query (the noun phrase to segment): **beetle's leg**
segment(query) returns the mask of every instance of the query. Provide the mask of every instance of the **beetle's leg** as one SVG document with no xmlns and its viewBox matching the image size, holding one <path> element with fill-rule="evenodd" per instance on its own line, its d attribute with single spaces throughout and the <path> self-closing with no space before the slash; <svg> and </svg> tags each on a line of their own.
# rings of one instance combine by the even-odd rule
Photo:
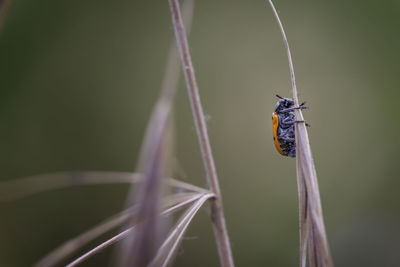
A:
<svg viewBox="0 0 400 267">
<path fill-rule="evenodd" d="M 286 118 L 281 120 L 281 124 L 290 125 L 295 123 L 295 120 L 294 119 Z"/>
<path fill-rule="evenodd" d="M 306 123 L 304 124 L 308 127 L 312 127 L 310 125 L 303 120 L 298 120 L 293 122 L 298 123 Z"/>
<path fill-rule="evenodd" d="M 278 112 L 284 113 L 294 111 L 296 109 L 306 109 L 310 108 L 308 106 L 304 106 L 305 102 L 303 102 L 300 106 L 296 107 L 292 107 L 290 108 L 284 109 Z"/>
<path fill-rule="evenodd" d="M 282 125 L 292 125 L 297 121 L 291 120 L 293 121 L 285 122 L 281 122 Z"/>
<path fill-rule="evenodd" d="M 294 111 L 294 110 L 293 106 L 292 108 L 291 108 L 284 109 L 278 112 L 282 113 L 289 112 Z"/>
<path fill-rule="evenodd" d="M 306 102 L 302 102 L 298 107 L 293 107 L 281 110 L 280 112 L 282 112 L 282 113 L 294 111 L 296 109 L 307 109 L 310 107 L 306 106 L 305 107 Z"/>
<path fill-rule="evenodd" d="M 305 107 L 306 101 L 305 101 L 303 102 L 297 107 L 292 107 L 295 109 L 307 109 L 310 107 L 306 106 Z"/>
<path fill-rule="evenodd" d="M 310 127 L 310 125 L 303 120 L 288 120 L 288 118 L 284 119 L 281 122 L 281 124 L 290 125 L 296 123 L 305 123 L 307 127 Z"/>
</svg>

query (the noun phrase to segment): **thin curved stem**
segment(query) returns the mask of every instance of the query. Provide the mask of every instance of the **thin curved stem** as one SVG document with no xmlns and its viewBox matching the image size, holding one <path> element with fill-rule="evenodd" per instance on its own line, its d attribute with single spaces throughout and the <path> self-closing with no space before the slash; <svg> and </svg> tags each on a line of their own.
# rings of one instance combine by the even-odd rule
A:
<svg viewBox="0 0 400 267">
<path fill-rule="evenodd" d="M 316 266 L 333 266 L 333 262 L 328 244 L 327 237 L 325 229 L 319 190 L 317 177 L 315 167 L 313 160 L 307 131 L 305 123 L 299 123 L 295 125 L 296 147 L 296 157 L 297 179 L 299 194 L 300 234 L 300 266 L 305 266 L 306 259 L 305 258 L 305 245 L 308 241 L 309 250 L 313 249 L 313 258 L 310 257 L 310 263 Z M 288 57 L 294 102 L 297 107 L 299 105 L 297 88 L 295 78 L 293 63 L 288 41 L 281 21 L 274 5 L 271 0 L 268 1 L 272 9 L 280 28 Z M 305 121 L 301 109 L 295 109 L 296 120 Z"/>
<path fill-rule="evenodd" d="M 70 267 L 72 267 L 77 265 L 85 261 L 92 256 L 115 243 L 127 237 L 134 230 L 135 226 L 132 226 L 111 238 L 102 243 L 91 250 L 87 252 L 70 263 L 65 266 Z M 169 208 L 161 213 L 161 215 L 168 215 L 180 209 L 184 206 L 188 204 L 201 198 L 205 194 L 197 194 L 197 195 L 185 201 L 175 205 L 173 207 Z"/>
<path fill-rule="evenodd" d="M 211 212 L 211 216 L 213 223 L 221 265 L 224 267 L 230 266 L 228 267 L 234 266 L 232 254 L 223 209 L 222 198 L 214 160 L 208 135 L 206 123 L 203 110 L 200 99 L 199 91 L 195 76 L 187 39 L 178 1 L 176 0 L 169 0 L 169 2 L 176 39 L 181 58 L 183 70 L 184 73 L 196 129 L 207 179 L 211 190 L 215 194 L 216 198 L 210 201 Z"/>
<path fill-rule="evenodd" d="M 81 186 L 107 184 L 125 184 L 138 183 L 143 179 L 141 173 L 124 172 L 100 171 L 74 171 L 72 172 L 59 172 L 35 175 L 8 181 L 0 182 L 0 202 L 11 201 L 52 190 L 62 189 L 75 186 Z M 171 178 L 166 178 L 162 179 L 162 182 L 169 186 L 199 193 L 208 192 L 206 189 Z"/>
<path fill-rule="evenodd" d="M 118 213 L 114 215 L 97 225 L 75 237 L 65 242 L 55 249 L 49 253 L 37 263 L 36 262 L 35 267 L 55 266 L 82 247 L 90 242 L 96 238 L 113 229 L 121 225 L 135 213 L 137 207 L 133 206 L 128 209 Z M 179 193 L 165 197 L 162 202 L 164 207 L 167 208 L 189 200 L 192 201 L 194 197 L 198 196 L 200 193 L 192 192 L 187 193 Z"/>
<path fill-rule="evenodd" d="M 162 267 L 168 266 L 172 259 L 175 254 L 179 244 L 182 239 L 182 237 L 197 212 L 207 200 L 214 197 L 214 193 L 207 193 L 209 194 L 204 194 L 190 207 L 180 219 L 174 228 L 170 233 L 163 243 L 158 252 L 156 256 L 152 262 L 149 267 L 163 266 Z"/>
<path fill-rule="evenodd" d="M 269 1 L 269 2 L 279 25 L 284 42 L 286 48 L 289 65 L 290 71 L 291 79 L 293 94 L 293 98 L 295 102 L 295 105 L 298 106 L 298 97 L 296 84 L 295 80 L 295 76 L 293 64 L 290 50 L 289 45 L 283 26 L 276 9 L 272 1 L 270 0 Z"/>
</svg>

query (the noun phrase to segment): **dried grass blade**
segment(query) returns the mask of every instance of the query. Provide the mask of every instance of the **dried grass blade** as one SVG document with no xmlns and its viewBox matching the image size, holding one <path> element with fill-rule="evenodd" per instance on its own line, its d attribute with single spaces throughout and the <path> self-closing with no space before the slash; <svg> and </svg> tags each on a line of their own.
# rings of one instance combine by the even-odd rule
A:
<svg viewBox="0 0 400 267">
<path fill-rule="evenodd" d="M 35 265 L 37 267 L 54 266 L 78 250 L 82 247 L 98 237 L 114 228 L 121 226 L 130 216 L 135 213 L 135 207 L 132 207 L 109 218 L 103 222 L 76 237 L 69 240 L 65 242 L 61 245 L 49 253 Z M 191 202 L 195 199 L 199 197 L 199 193 L 194 193 L 180 193 L 168 196 L 161 202 L 165 205 L 165 209 L 178 204 L 184 205 Z"/>
<path fill-rule="evenodd" d="M 297 175 L 299 190 L 299 197 L 308 196 L 304 206 L 303 200 L 299 199 L 301 208 L 308 210 L 299 211 L 301 216 L 309 213 L 309 219 L 305 220 L 309 234 L 308 242 L 309 244 L 309 253 L 315 252 L 315 257 L 309 259 L 311 265 L 316 263 L 316 266 L 333 266 L 333 262 L 328 244 L 323 218 L 320 196 L 316 172 L 311 152 L 308 135 L 305 123 L 298 123 L 295 125 L 296 143 L 296 149 L 297 153 L 296 158 Z M 299 105 L 298 96 L 292 59 L 288 41 L 282 24 L 278 14 L 271 0 L 269 0 L 272 9 L 279 25 L 286 49 L 289 63 L 294 102 L 296 107 Z M 305 256 L 304 237 L 304 228 L 299 230 L 301 238 L 300 249 L 301 257 Z M 295 111 L 296 120 L 305 120 L 300 108 Z M 301 267 L 304 262 L 302 257 L 300 261 Z M 301 221 L 300 225 L 304 227 Z"/>
<path fill-rule="evenodd" d="M 47 191 L 70 187 L 74 186 L 106 184 L 121 183 L 136 183 L 141 179 L 140 174 L 134 173 L 103 172 L 90 171 L 92 172 L 62 172 L 43 174 L 36 175 L 17 179 L 8 181 L 0 182 L 0 201 L 10 201 Z"/>
<path fill-rule="evenodd" d="M 307 244 L 309 228 L 308 226 L 309 222 L 309 216 L 307 207 L 308 207 L 307 201 L 308 201 L 306 188 L 304 182 L 304 178 L 301 174 L 297 176 L 298 189 L 299 207 L 299 219 L 300 241 L 300 265 L 301 267 L 305 267 L 306 266 L 307 258 Z"/>
<path fill-rule="evenodd" d="M 140 181 L 142 177 L 140 173 L 122 172 L 92 171 L 88 171 L 86 172 L 61 172 L 36 175 L 13 180 L 0 182 L 0 202 L 11 201 L 48 191 L 66 188 L 76 186 L 81 186 L 107 184 L 114 184 L 125 183 L 127 184 L 136 183 Z M 166 185 L 180 189 L 202 193 L 206 192 L 206 189 L 171 178 L 164 178 L 163 181 Z"/>
<path fill-rule="evenodd" d="M 70 263 L 65 266 L 70 267 L 72 267 L 82 263 L 88 259 L 92 256 L 98 253 L 104 249 L 121 240 L 126 237 L 133 231 L 135 227 L 134 226 L 118 234 L 104 242 L 94 248 L 76 259 Z"/>
<path fill-rule="evenodd" d="M 122 265 L 137 266 L 147 266 L 154 256 L 158 248 L 160 219 L 158 217 L 158 212 L 161 178 L 164 173 L 164 168 L 167 164 L 167 148 L 171 146 L 167 138 L 174 97 L 176 92 L 179 75 L 179 63 L 177 55 L 176 48 L 172 46 L 163 85 L 162 86 L 160 96 L 153 111 L 149 124 L 147 128 L 137 168 L 143 174 L 145 178 L 139 190 L 133 189 L 128 197 L 128 206 L 134 203 L 138 204 L 138 212 L 131 220 L 136 226 L 135 236 L 123 244 L 120 251 L 120 256 L 118 260 Z M 186 16 L 193 16 L 194 1 L 186 0 L 187 9 L 185 7 Z"/>
<path fill-rule="evenodd" d="M 111 238 L 102 243 L 91 250 L 87 252 L 73 261 L 66 266 L 70 266 L 69 267 L 75 266 L 83 262 L 92 256 L 98 253 L 104 249 L 119 241 L 120 241 L 128 236 L 134 230 L 135 226 L 132 226 Z M 205 194 L 195 194 L 195 195 L 165 210 L 161 213 L 161 215 L 166 216 L 177 211 L 186 205 L 198 200 L 200 198 Z"/>
<path fill-rule="evenodd" d="M 131 208 L 131 211 L 126 211 L 113 216 L 100 224 L 85 232 L 74 238 L 69 240 L 61 245 L 61 246 L 53 250 L 37 263 L 33 266 L 38 267 L 54 266 L 61 261 L 66 259 L 70 255 L 91 241 L 110 230 L 121 225 L 124 221 L 125 222 L 129 215 L 134 212 Z"/>
<path fill-rule="evenodd" d="M 135 230 L 125 244 L 123 248 L 120 260 L 122 266 L 133 266 L 142 267 L 147 266 L 155 254 L 158 248 L 160 223 L 159 212 L 161 189 L 160 187 L 161 183 L 160 181 L 164 171 L 165 162 L 163 146 L 161 143 L 153 157 L 148 158 L 148 164 L 142 169 L 144 174 L 144 179 L 137 192 L 136 201 L 132 202 L 129 206 L 137 205 L 138 213 L 133 214 L 129 220 L 131 225 L 135 225 Z"/>
<path fill-rule="evenodd" d="M 155 258 L 150 265 L 151 267 L 162 266 L 168 266 L 172 259 L 175 254 L 179 244 L 182 239 L 183 235 L 197 212 L 208 199 L 213 198 L 215 194 L 209 193 L 205 194 L 194 203 L 181 217 L 174 228 L 173 228 L 161 247 L 160 248 Z"/>
<path fill-rule="evenodd" d="M 208 192 L 209 191 L 205 189 L 188 183 L 184 182 L 171 178 L 164 178 L 163 180 L 167 185 L 172 186 L 177 188 L 195 192 L 202 193 Z"/>
<path fill-rule="evenodd" d="M 309 240 L 313 245 L 314 259 L 316 266 L 333 266 L 333 262 L 328 244 L 322 212 L 322 208 L 317 178 L 314 164 L 312 158 L 307 131 L 305 125 L 301 124 L 296 126 L 296 139 L 298 152 L 297 153 L 299 165 L 300 168 L 296 172 L 304 178 L 304 182 L 306 186 L 308 201 L 307 200 L 308 205 L 309 223 L 311 224 L 309 227 L 310 236 Z M 301 112 L 298 117 L 303 118 Z"/>
<path fill-rule="evenodd" d="M 314 238 L 313 227 L 312 222 L 309 222 L 307 226 L 308 226 L 308 247 L 309 265 L 311 267 L 315 267 L 320 265 L 316 264 L 318 263 L 317 258 L 318 260 L 318 255 L 317 255 L 314 242 Z"/>
<path fill-rule="evenodd" d="M 187 39 L 178 1 L 176 0 L 169 0 L 170 9 L 176 38 L 177 46 L 179 50 L 181 59 L 190 101 L 201 152 L 206 174 L 211 190 L 216 196 L 210 203 L 212 220 L 221 264 L 223 267 L 234 266 L 231 248 L 224 215 L 223 208 L 222 198 L 214 160 L 208 135 L 206 123 L 202 106 L 200 100 L 199 90 L 197 85 Z"/>
</svg>

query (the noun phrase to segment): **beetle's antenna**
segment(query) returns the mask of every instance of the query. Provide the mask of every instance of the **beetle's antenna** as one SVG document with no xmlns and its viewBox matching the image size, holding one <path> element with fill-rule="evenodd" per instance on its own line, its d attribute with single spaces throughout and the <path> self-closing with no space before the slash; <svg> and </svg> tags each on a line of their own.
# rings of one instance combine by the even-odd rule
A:
<svg viewBox="0 0 400 267">
<path fill-rule="evenodd" d="M 279 99 L 283 99 L 284 98 L 278 95 L 277 93 L 276 95 Z"/>
</svg>

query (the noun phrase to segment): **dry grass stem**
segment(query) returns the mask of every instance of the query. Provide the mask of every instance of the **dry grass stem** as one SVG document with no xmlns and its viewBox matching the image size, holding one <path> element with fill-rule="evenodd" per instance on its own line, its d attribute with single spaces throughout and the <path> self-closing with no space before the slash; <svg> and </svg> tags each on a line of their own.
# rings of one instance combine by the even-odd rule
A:
<svg viewBox="0 0 400 267">
<path fill-rule="evenodd" d="M 128 266 L 147 266 L 156 253 L 160 237 L 158 237 L 160 224 L 159 213 L 159 203 L 161 192 L 161 178 L 165 175 L 166 159 L 167 134 L 170 111 L 170 104 L 163 101 L 158 101 L 156 108 L 145 136 L 144 144 L 137 169 L 143 176 L 143 180 L 138 188 L 132 187 L 127 206 L 137 205 L 139 211 L 132 216 L 129 224 L 137 226 L 133 237 L 133 234 L 130 239 L 123 243 L 119 259 L 120 263 L 117 265 Z"/>
<path fill-rule="evenodd" d="M 190 101 L 196 129 L 199 141 L 204 166 L 206 174 L 211 190 L 216 196 L 210 203 L 211 209 L 211 215 L 213 223 L 221 265 L 224 267 L 230 266 L 234 266 L 230 244 L 223 211 L 222 198 L 215 166 L 208 135 L 206 123 L 203 110 L 201 105 L 199 92 L 195 76 L 187 39 L 184 26 L 181 15 L 179 4 L 178 0 L 169 0 L 169 2 L 176 39 L 178 49 L 179 49 L 181 59 Z"/>
<path fill-rule="evenodd" d="M 73 253 L 96 238 L 109 231 L 113 229 L 122 225 L 129 217 L 133 215 L 136 211 L 135 207 L 128 208 L 129 209 L 114 215 L 103 222 L 76 237 L 69 240 L 65 242 L 61 245 L 49 253 L 34 266 L 38 267 L 53 266 L 64 260 Z M 180 193 L 172 195 L 166 197 L 162 201 L 163 209 L 167 209 L 180 203 L 185 203 L 193 201 L 200 195 L 196 192 L 189 192 L 187 193 Z"/>
<path fill-rule="evenodd" d="M 307 131 L 305 123 L 298 123 L 295 125 L 296 145 L 296 163 L 299 194 L 300 234 L 300 265 L 305 266 L 306 259 L 305 258 L 305 245 L 308 241 L 309 256 L 309 261 L 311 266 L 333 266 L 333 262 L 331 256 L 326 234 L 323 217 L 317 177 L 315 167 L 313 160 Z M 271 0 L 269 1 L 280 28 L 286 48 L 289 64 L 293 94 L 295 106 L 299 106 L 298 96 L 292 59 L 288 41 L 282 24 L 278 14 Z M 301 108 L 295 111 L 296 120 L 304 120 Z"/>
<path fill-rule="evenodd" d="M 179 63 L 176 48 L 172 46 L 170 53 L 167 69 L 159 98 L 156 104 L 148 126 L 145 135 L 137 167 L 137 170 L 144 175 L 144 179 L 138 190 L 132 187 L 128 200 L 127 205 L 130 206 L 135 202 L 138 207 L 138 211 L 132 219 L 132 223 L 136 225 L 136 229 L 134 235 L 121 246 L 119 261 L 121 265 L 142 266 L 147 266 L 154 257 L 158 247 L 160 222 L 159 215 L 159 197 L 162 192 L 160 186 L 162 177 L 165 173 L 164 169 L 167 165 L 168 154 L 168 150 L 171 146 L 168 137 L 171 129 L 168 128 L 170 121 L 173 105 L 174 98 L 177 88 L 177 84 L 179 77 Z M 192 0 L 186 0 L 185 16 L 191 20 L 194 4 Z"/>
<path fill-rule="evenodd" d="M 77 186 L 97 185 L 106 184 L 125 184 L 138 183 L 142 178 L 141 173 L 121 172 L 93 171 L 87 171 L 85 172 L 60 172 L 36 175 L 9 181 L 0 182 L 0 202 L 11 201 L 52 190 L 63 189 L 70 187 Z M 176 188 L 180 190 L 185 190 L 202 193 L 207 192 L 206 189 L 171 178 L 165 177 L 162 180 L 165 185 Z"/>
<path fill-rule="evenodd" d="M 10 201 L 53 190 L 62 189 L 75 186 L 109 184 L 128 183 L 126 184 L 136 183 L 141 179 L 140 174 L 134 173 L 104 172 L 88 171 L 90 172 L 61 172 L 41 174 L 8 181 L 0 182 L 0 201 Z"/>
<path fill-rule="evenodd" d="M 297 176 L 298 189 L 299 209 L 299 222 L 300 244 L 300 265 L 301 267 L 305 267 L 306 266 L 307 258 L 307 246 L 308 234 L 309 228 L 307 227 L 309 223 L 309 216 L 307 206 L 308 206 L 307 201 L 307 193 L 305 183 L 304 185 L 304 180 L 299 178 L 299 176 Z"/>
<path fill-rule="evenodd" d="M 91 250 L 87 252 L 73 261 L 66 266 L 70 267 L 75 266 L 85 261 L 92 256 L 115 243 L 125 238 L 131 234 L 135 228 L 135 226 L 132 226 L 111 238 L 102 243 Z M 197 194 L 171 207 L 165 210 L 161 213 L 161 215 L 166 216 L 177 211 L 186 205 L 191 203 L 200 199 L 206 195 L 210 195 L 210 193 L 204 193 L 200 194 Z M 213 196 L 212 194 L 211 197 Z"/>
<path fill-rule="evenodd" d="M 214 194 L 210 193 L 206 194 L 203 194 L 186 212 L 180 219 L 175 226 L 160 248 L 154 260 L 150 265 L 152 267 L 163 266 L 167 266 L 172 260 L 175 254 L 179 244 L 182 239 L 183 235 L 197 212 L 207 200 L 214 197 Z"/>
<path fill-rule="evenodd" d="M 113 184 L 124 183 L 128 184 L 140 182 L 143 176 L 139 173 L 119 172 L 103 172 L 90 171 L 86 172 L 61 172 L 37 175 L 10 181 L 0 182 L 0 201 L 10 201 L 51 190 L 61 189 L 73 186 L 80 186 L 106 184 Z M 93 228 L 66 242 L 51 252 L 34 266 L 53 266 L 60 262 L 86 244 L 108 231 L 119 226 L 129 218 L 136 210 L 132 207 L 124 211 L 111 217 Z M 177 208 L 196 200 L 203 194 L 208 192 L 207 190 L 172 178 L 164 178 L 163 181 L 166 185 L 176 188 L 176 190 L 185 190 L 189 191 L 168 196 L 161 202 L 165 209 L 173 205 Z M 113 238 L 104 244 L 96 248 L 99 249 L 103 248 L 103 245 L 108 246 L 119 240 L 120 237 L 124 237 L 128 232 L 125 232 Z M 78 260 L 79 262 L 89 256 L 93 256 L 96 249 Z M 168 213 L 172 210 L 165 210 Z M 178 203 L 182 204 L 176 205 Z"/>
</svg>

